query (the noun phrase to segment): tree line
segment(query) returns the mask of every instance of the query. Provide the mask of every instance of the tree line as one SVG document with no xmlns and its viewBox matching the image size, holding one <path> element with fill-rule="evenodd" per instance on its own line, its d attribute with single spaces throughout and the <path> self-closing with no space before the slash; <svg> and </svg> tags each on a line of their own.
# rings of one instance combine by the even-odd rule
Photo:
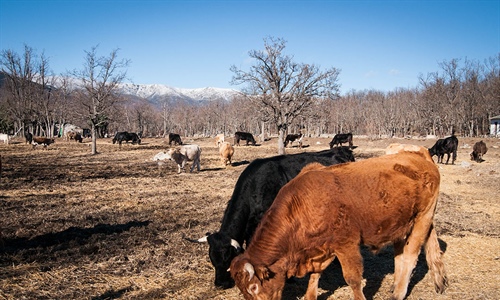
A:
<svg viewBox="0 0 500 300">
<path fill-rule="evenodd" d="M 104 137 L 118 131 L 140 132 L 145 136 L 166 136 L 170 131 L 186 136 L 212 136 L 218 133 L 232 134 L 236 131 L 244 131 L 267 136 L 301 132 L 310 136 L 331 135 L 342 132 L 371 136 L 396 136 L 449 135 L 453 131 L 460 136 L 483 136 L 489 134 L 489 118 L 500 114 L 500 53 L 482 62 L 468 59 L 453 59 L 437 64 L 440 70 L 419 76 L 419 85 L 412 88 L 397 88 L 388 92 L 373 90 L 354 90 L 339 95 L 340 70 L 333 68 L 323 71 L 317 66 L 294 62 L 292 57 L 284 53 L 287 43 L 283 39 L 267 38 L 264 42 L 264 50 L 248 52 L 256 63 L 248 70 L 240 70 L 233 66 L 231 70 L 234 74 L 231 83 L 242 86 L 241 93 L 230 101 L 219 100 L 209 101 L 195 105 L 166 98 L 154 104 L 146 100 L 119 94 L 117 87 L 125 78 L 129 60 L 118 60 L 118 50 L 114 50 L 107 56 L 98 56 L 96 47 L 86 51 L 82 68 L 55 76 L 50 71 L 49 60 L 43 53 L 39 56 L 33 48 L 25 46 L 23 54 L 3 49 L 0 56 L 0 132 L 22 135 L 24 129 L 36 135 L 51 136 L 57 133 L 57 125 L 69 123 L 85 128 L 92 128 L 93 138 Z"/>
</svg>

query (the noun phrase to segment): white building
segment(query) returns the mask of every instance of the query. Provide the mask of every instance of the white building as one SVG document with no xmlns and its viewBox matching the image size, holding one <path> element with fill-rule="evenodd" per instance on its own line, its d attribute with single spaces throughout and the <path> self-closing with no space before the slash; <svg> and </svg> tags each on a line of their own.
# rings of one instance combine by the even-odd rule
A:
<svg viewBox="0 0 500 300">
<path fill-rule="evenodd" d="M 490 136 L 495 137 L 500 137 L 500 115 L 498 115 L 490 118 Z"/>
</svg>

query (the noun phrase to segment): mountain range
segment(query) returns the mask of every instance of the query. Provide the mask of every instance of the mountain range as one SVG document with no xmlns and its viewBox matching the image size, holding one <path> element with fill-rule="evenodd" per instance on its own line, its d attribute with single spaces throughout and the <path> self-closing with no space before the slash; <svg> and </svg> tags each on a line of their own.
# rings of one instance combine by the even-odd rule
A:
<svg viewBox="0 0 500 300">
<path fill-rule="evenodd" d="M 157 105 L 164 101 L 177 102 L 186 102 L 192 104 L 197 104 L 209 101 L 221 100 L 226 101 L 231 101 L 233 97 L 239 94 L 238 90 L 219 88 L 209 87 L 193 89 L 176 88 L 160 84 L 142 84 L 122 83 L 119 87 L 120 92 L 125 95 L 135 98 L 142 98 L 148 100 L 149 102 Z"/>
</svg>

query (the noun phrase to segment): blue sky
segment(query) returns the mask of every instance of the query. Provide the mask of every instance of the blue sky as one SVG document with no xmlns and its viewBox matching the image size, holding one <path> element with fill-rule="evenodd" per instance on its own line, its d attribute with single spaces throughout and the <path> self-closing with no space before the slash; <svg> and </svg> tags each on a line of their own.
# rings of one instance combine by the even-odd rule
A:
<svg viewBox="0 0 500 300">
<path fill-rule="evenodd" d="M 482 61 L 500 53 L 500 0 L 398 1 L 371 0 L 359 1 L 294 0 L 211 1 L 109 0 L 0 0 L 0 50 L 11 49 L 21 54 L 25 44 L 35 49 L 39 55 L 44 52 L 54 73 L 58 74 L 75 69 L 82 69 L 85 52 L 98 44 L 98 55 L 108 55 L 113 49 L 120 48 L 119 57 L 132 60 L 127 72 L 131 82 L 139 84 L 162 84 L 182 88 L 218 87 L 223 88 L 240 88 L 229 84 L 233 75 L 229 69 L 232 64 L 244 70 L 250 70 L 249 50 L 263 49 L 263 39 L 269 36 L 286 39 L 286 54 L 293 55 L 295 62 L 317 64 L 323 69 L 334 67 L 341 69 L 339 79 L 342 94 L 353 90 L 373 89 L 387 91 L 400 87 L 409 88 L 418 86 L 418 76 L 440 70 L 438 63 L 456 58 Z"/>
</svg>

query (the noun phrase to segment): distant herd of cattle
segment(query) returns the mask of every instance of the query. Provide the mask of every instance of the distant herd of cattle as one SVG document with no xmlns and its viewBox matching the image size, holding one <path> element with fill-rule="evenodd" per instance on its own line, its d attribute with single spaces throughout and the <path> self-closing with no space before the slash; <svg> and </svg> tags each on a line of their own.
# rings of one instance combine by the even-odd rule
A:
<svg viewBox="0 0 500 300">
<path fill-rule="evenodd" d="M 434 145 L 429 150 L 431 157 L 437 155 L 437 163 L 443 163 L 444 155 L 447 155 L 446 165 L 448 164 L 451 156 L 453 165 L 455 163 L 457 156 L 458 140 L 455 134 L 443 139 L 438 139 Z M 241 140 L 246 141 L 246 145 L 256 145 L 256 141 L 252 134 L 247 132 L 235 132 L 234 139 L 234 144 L 232 145 L 224 140 L 224 134 L 218 134 L 215 138 L 215 143 L 219 148 L 225 142 L 224 146 L 220 149 L 222 162 L 226 165 L 227 163 L 231 164 L 231 158 L 234 153 L 234 145 L 239 146 Z M 121 146 L 122 142 L 136 144 L 141 144 L 141 137 L 136 133 L 125 132 L 116 132 L 112 140 L 113 144 L 117 143 Z M 353 143 L 353 137 L 352 133 L 337 133 L 329 143 L 330 149 L 341 146 L 346 142 L 351 150 L 354 148 Z M 26 143 L 32 144 L 34 148 L 41 145 L 45 148 L 55 142 L 55 138 L 35 137 L 29 132 L 25 132 Z M 470 154 L 471 160 L 478 162 L 484 161 L 482 157 L 487 151 L 487 146 L 482 140 L 474 144 L 472 153 Z M 284 146 L 292 145 L 296 140 L 299 148 L 302 148 L 304 135 L 301 133 L 296 134 L 287 134 L 284 140 Z M 82 144 L 83 140 L 82 134 L 78 132 L 70 131 L 64 134 L 65 141 L 74 140 Z M 183 145 L 180 135 L 175 133 L 169 133 L 168 140 L 169 146 L 179 146 Z M 10 142 L 10 136 L 2 133 L 0 136 L 0 140 L 7 144 Z M 186 159 L 191 160 L 191 158 Z"/>
<path fill-rule="evenodd" d="M 353 154 L 353 137 L 351 133 L 335 135 L 327 150 L 269 157 L 254 160 L 241 172 L 226 208 L 218 231 L 190 241 L 209 244 L 209 257 L 215 269 L 214 286 L 225 289 L 237 286 L 245 299 L 280 299 L 287 279 L 311 274 L 304 299 L 316 299 L 320 275 L 336 257 L 340 261 L 345 280 L 352 290 L 355 299 L 365 299 L 362 289 L 363 265 L 359 245 L 366 245 L 375 252 L 388 244 L 394 245 L 394 279 L 392 299 L 404 299 L 408 291 L 408 285 L 422 246 L 425 251 L 427 263 L 436 292 L 443 293 L 448 284 L 437 235 L 433 223 L 440 183 L 440 173 L 432 158 L 435 154 L 439 164 L 447 153 L 446 165 L 451 157 L 454 165 L 457 155 L 458 140 L 455 135 L 439 140 L 429 149 L 420 146 L 396 144 L 390 145 L 383 156 L 356 161 Z M 200 170 L 201 147 L 194 144 L 183 144 L 179 134 L 170 133 L 169 138 L 169 149 L 154 156 L 153 161 L 172 160 L 177 164 L 179 174 L 188 161 L 194 161 L 189 171 Z M 231 164 L 234 148 L 221 134 L 214 138 L 224 164 Z M 112 143 L 123 143 L 141 144 L 141 138 L 135 133 L 117 132 Z M 471 159 L 480 163 L 487 150 L 486 144 L 481 140 L 474 145 Z M 27 134 L 26 141 L 34 145 L 51 145 L 55 139 L 36 137 Z M 241 140 L 257 145 L 251 133 L 236 132 L 233 145 L 238 145 Z M 302 148 L 303 134 L 286 135 L 285 146 L 296 141 Z M 68 135 L 67 139 L 81 142 L 81 135 Z M 7 144 L 9 137 L 0 135 Z"/>
</svg>

